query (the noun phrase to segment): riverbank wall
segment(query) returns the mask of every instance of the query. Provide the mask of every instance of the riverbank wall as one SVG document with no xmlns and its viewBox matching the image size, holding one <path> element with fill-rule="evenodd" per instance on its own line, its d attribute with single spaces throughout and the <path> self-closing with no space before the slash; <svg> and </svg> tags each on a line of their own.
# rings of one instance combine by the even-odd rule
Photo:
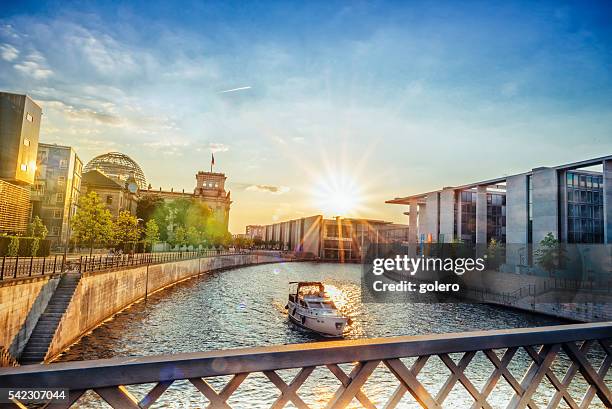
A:
<svg viewBox="0 0 612 409">
<path fill-rule="evenodd" d="M 70 302 L 59 323 L 47 352 L 45 362 L 50 361 L 75 342 L 108 319 L 148 295 L 198 275 L 215 271 L 250 265 L 290 261 L 291 259 L 271 254 L 251 253 L 198 258 L 151 265 L 146 265 L 83 273 Z M 39 317 L 44 311 L 59 280 L 59 276 L 42 276 L 34 278 L 0 282 L 0 347 L 7 359 L 2 358 L 5 365 L 13 358 L 18 357 Z"/>
</svg>

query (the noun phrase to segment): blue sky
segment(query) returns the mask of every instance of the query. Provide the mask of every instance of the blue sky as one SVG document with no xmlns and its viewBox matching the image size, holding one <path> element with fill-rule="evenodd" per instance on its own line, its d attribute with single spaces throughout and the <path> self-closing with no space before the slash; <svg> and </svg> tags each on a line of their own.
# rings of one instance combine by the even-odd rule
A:
<svg viewBox="0 0 612 409">
<path fill-rule="evenodd" d="M 208 169 L 211 151 L 215 152 L 217 170 L 226 172 L 233 199 L 230 228 L 237 233 L 248 223 L 262 223 L 335 210 L 325 203 L 338 190 L 359 197 L 346 214 L 405 222 L 401 207 L 383 204 L 386 199 L 455 184 L 603 155 L 612 152 L 612 9 L 603 2 L 497 2 L 342 2 L 84 2 L 35 2 L 0 5 L 0 89 L 29 94 L 44 107 L 41 141 L 73 145 L 84 162 L 111 149 L 127 153 L 140 163 L 153 187 L 192 190 L 195 171 Z"/>
</svg>

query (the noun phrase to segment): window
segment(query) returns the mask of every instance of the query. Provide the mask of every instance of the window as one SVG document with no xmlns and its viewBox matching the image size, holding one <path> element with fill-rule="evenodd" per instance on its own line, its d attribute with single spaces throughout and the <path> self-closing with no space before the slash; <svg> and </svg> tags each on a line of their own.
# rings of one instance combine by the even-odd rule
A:
<svg viewBox="0 0 612 409">
<path fill-rule="evenodd" d="M 58 179 L 58 185 L 62 186 L 64 185 L 66 181 L 66 177 L 64 176 L 59 176 Z"/>
<path fill-rule="evenodd" d="M 62 193 L 57 193 L 56 196 L 56 203 L 63 203 L 64 198 L 64 194 Z"/>
<path fill-rule="evenodd" d="M 67 168 L 68 164 L 68 161 L 64 159 L 63 159 L 59 161 L 59 167 L 64 169 Z"/>
<path fill-rule="evenodd" d="M 55 236 L 59 235 L 60 231 L 60 230 L 59 226 L 52 226 L 51 230 L 51 234 Z"/>
<path fill-rule="evenodd" d="M 30 145 L 30 140 L 27 138 L 25 138 L 23 142 L 24 146 L 25 146 L 29 147 Z"/>
<path fill-rule="evenodd" d="M 27 113 L 26 116 L 26 120 L 29 122 L 33 122 L 33 116 L 29 113 Z"/>
<path fill-rule="evenodd" d="M 111 205 L 113 203 L 113 199 L 112 195 L 107 195 L 106 199 L 106 203 L 109 205 Z"/>
<path fill-rule="evenodd" d="M 55 211 L 54 209 L 53 217 L 57 219 L 61 219 L 62 215 L 62 213 L 61 209 L 56 209 Z"/>
</svg>

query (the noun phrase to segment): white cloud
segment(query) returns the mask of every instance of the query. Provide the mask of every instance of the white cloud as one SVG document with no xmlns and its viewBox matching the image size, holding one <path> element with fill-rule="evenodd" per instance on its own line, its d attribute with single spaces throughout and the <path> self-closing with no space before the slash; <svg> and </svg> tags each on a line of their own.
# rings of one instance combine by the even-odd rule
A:
<svg viewBox="0 0 612 409">
<path fill-rule="evenodd" d="M 13 46 L 5 43 L 5 44 L 0 45 L 0 56 L 5 60 L 10 62 L 16 59 L 19 55 L 19 50 Z"/>
<path fill-rule="evenodd" d="M 229 146 L 222 143 L 214 143 L 210 142 L 208 146 L 208 150 L 213 153 L 220 152 L 226 152 L 229 150 Z"/>
<path fill-rule="evenodd" d="M 23 74 L 40 80 L 45 79 L 53 75 L 53 71 L 47 67 L 46 60 L 44 56 L 40 52 L 34 51 L 29 54 L 23 61 L 14 65 L 15 69 Z"/>
<path fill-rule="evenodd" d="M 278 195 L 288 192 L 291 188 L 283 186 L 277 186 L 267 185 L 255 184 L 257 185 L 252 185 L 248 186 L 245 190 L 250 191 L 269 193 L 273 194 Z"/>
</svg>

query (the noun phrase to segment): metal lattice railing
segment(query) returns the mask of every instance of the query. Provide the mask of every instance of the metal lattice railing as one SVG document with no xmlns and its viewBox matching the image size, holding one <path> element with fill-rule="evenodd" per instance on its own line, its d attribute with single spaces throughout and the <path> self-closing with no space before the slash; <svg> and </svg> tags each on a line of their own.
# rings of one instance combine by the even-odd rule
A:
<svg viewBox="0 0 612 409">
<path fill-rule="evenodd" d="M 83 395 L 92 391 L 113 408 L 132 408 L 167 407 L 162 398 L 174 392 L 170 388 L 176 381 L 187 380 L 193 388 L 205 397 L 209 408 L 230 408 L 232 399 L 246 380 L 258 376 L 259 383 L 252 387 L 264 387 L 263 382 L 270 382 L 277 390 L 277 396 L 265 405 L 272 408 L 281 408 L 290 403 L 298 408 L 320 407 L 341 408 L 352 406 L 371 408 L 411 407 L 407 399 L 424 408 L 440 408 L 451 403 L 454 407 L 487 408 L 500 407 L 499 403 L 490 401 L 493 393 L 503 380 L 508 386 L 506 408 L 555 408 L 562 404 L 568 408 L 612 407 L 608 370 L 612 364 L 612 323 L 566 325 L 546 327 L 362 340 L 326 342 L 135 358 L 119 358 L 106 360 L 63 363 L 0 370 L 0 384 L 7 387 L 69 388 L 69 401 L 54 403 L 51 407 L 68 407 L 81 404 Z M 301 395 L 307 384 L 316 387 L 318 380 L 310 377 L 321 376 L 321 370 L 328 370 L 337 381 L 338 387 L 323 400 L 308 403 Z M 372 397 L 366 385 L 374 372 L 386 370 L 396 385 L 387 380 L 388 389 L 385 399 Z M 435 359 L 441 361 L 444 366 L 434 368 L 438 373 L 447 372 L 438 390 L 434 390 L 424 368 Z M 492 367 L 490 372 L 468 370 L 478 354 L 486 357 Z M 514 364 L 520 354 L 528 361 L 522 377 L 517 376 Z M 463 388 L 469 399 L 459 404 L 451 398 L 456 388 Z M 582 396 L 578 399 L 571 385 L 579 381 L 584 383 Z M 547 394 L 537 393 L 545 383 L 553 389 Z M 292 379 L 282 373 L 291 368 L 298 371 Z M 568 365 L 561 371 L 557 365 L 562 356 Z M 140 385 L 141 396 L 137 398 L 132 385 Z M 594 363 L 592 351 L 599 350 L 598 363 Z M 251 407 L 246 400 L 235 407 Z M 221 387 L 220 378 L 228 377 L 228 381 Z M 180 397 L 173 396 L 171 402 L 181 401 Z M 412 357 L 412 363 L 406 364 L 406 357 Z M 476 377 L 484 380 L 477 386 Z M 144 390 L 144 384 L 154 385 Z"/>
</svg>

